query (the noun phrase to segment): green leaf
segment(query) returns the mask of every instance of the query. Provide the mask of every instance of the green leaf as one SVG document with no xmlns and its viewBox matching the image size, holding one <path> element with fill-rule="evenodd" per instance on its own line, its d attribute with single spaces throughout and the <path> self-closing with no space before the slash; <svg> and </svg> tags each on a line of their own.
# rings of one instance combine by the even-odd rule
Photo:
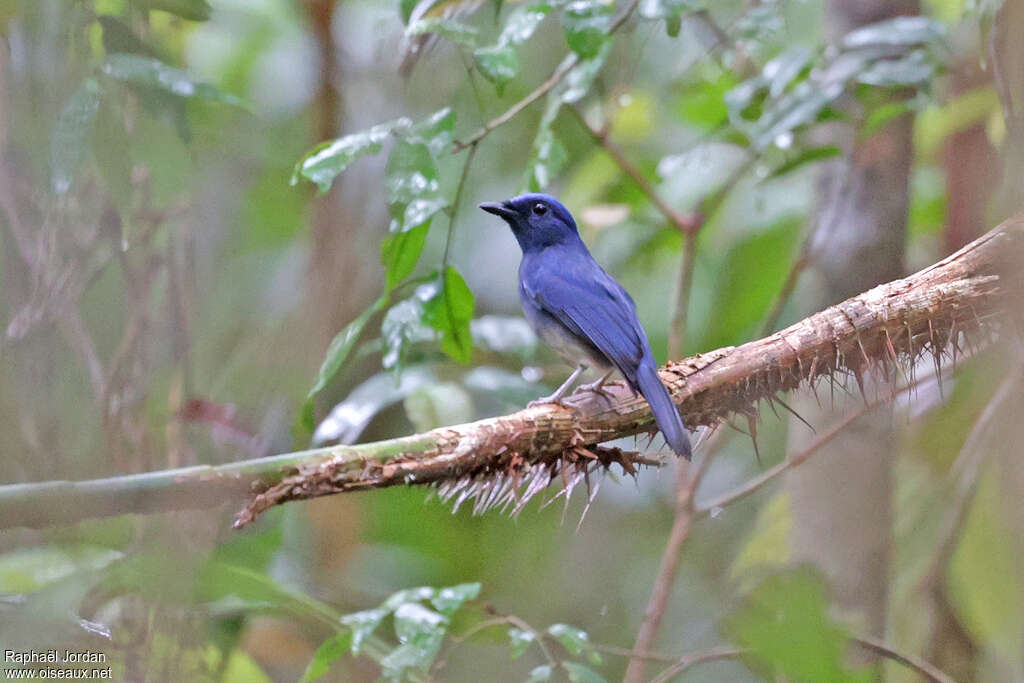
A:
<svg viewBox="0 0 1024 683">
<path fill-rule="evenodd" d="M 214 85 L 198 81 L 185 71 L 170 66 L 154 58 L 135 54 L 113 54 L 108 56 L 101 68 L 101 72 L 110 77 L 130 84 L 152 88 L 179 97 L 200 99 L 247 108 L 246 104 L 238 97 L 222 91 Z"/>
<path fill-rule="evenodd" d="M 350 651 L 354 639 L 351 631 L 343 631 L 329 638 L 318 647 L 299 682 L 302 683 L 309 683 L 319 678 L 328 672 L 332 663 L 342 657 Z"/>
<path fill-rule="evenodd" d="M 496 85 L 499 97 L 502 93 L 505 85 L 518 75 L 519 67 L 518 58 L 516 52 L 512 47 L 505 45 L 495 45 L 474 50 L 473 56 L 475 64 L 485 78 Z"/>
<path fill-rule="evenodd" d="M 725 98 L 725 94 L 737 85 L 735 78 L 731 72 L 726 71 L 718 78 L 700 81 L 693 85 L 684 89 L 680 96 L 678 110 L 680 118 L 685 122 L 703 130 L 710 130 L 719 126 L 727 121 L 729 113 Z"/>
<path fill-rule="evenodd" d="M 545 2 L 526 6 L 518 6 L 509 13 L 504 27 L 499 37 L 498 45 L 520 45 L 530 39 L 539 26 L 551 11 L 552 7 Z"/>
<path fill-rule="evenodd" d="M 566 75 L 562 82 L 552 92 L 551 96 L 556 98 L 562 103 L 572 103 L 581 100 L 590 90 L 596 78 L 606 62 L 611 46 L 611 42 L 605 42 L 592 58 L 583 60 Z"/>
<path fill-rule="evenodd" d="M 650 20 L 665 20 L 667 33 L 672 37 L 677 36 L 681 27 L 681 19 L 684 11 L 692 11 L 703 8 L 703 3 L 692 0 L 641 0 L 637 10 L 642 18 Z"/>
<path fill-rule="evenodd" d="M 387 290 L 392 290 L 414 271 L 424 247 L 429 227 L 428 221 L 408 231 L 393 233 L 382 242 L 381 249 L 381 260 L 386 269 Z"/>
<path fill-rule="evenodd" d="M 311 432 L 313 428 L 312 402 L 317 393 L 321 391 L 334 376 L 348 357 L 371 317 L 385 307 L 389 301 L 389 295 L 385 294 L 378 299 L 336 335 L 330 344 L 311 388 L 307 395 L 306 404 L 303 411 L 303 424 Z"/>
<path fill-rule="evenodd" d="M 550 127 L 544 127 L 539 130 L 533 145 L 531 156 L 527 163 L 527 169 L 524 184 L 527 189 L 532 192 L 540 192 L 547 188 L 568 161 L 568 154 L 564 146 L 555 136 Z"/>
<path fill-rule="evenodd" d="M 434 206 L 433 213 L 437 212 L 438 200 L 442 209 L 447 204 L 440 197 L 440 188 L 435 160 L 427 145 L 403 139 L 395 145 L 389 157 L 386 169 L 385 184 L 392 216 L 398 223 L 397 230 L 402 233 L 420 225 L 431 216 L 430 207 Z M 414 208 L 411 214 L 407 216 L 405 211 L 415 199 L 427 200 L 426 209 Z"/>
<path fill-rule="evenodd" d="M 429 670 L 441 646 L 447 629 L 448 619 L 442 615 L 427 608 L 417 602 L 408 602 L 399 606 L 394 613 L 395 631 L 401 645 L 380 661 L 383 676 L 398 681 L 410 669 Z"/>
<path fill-rule="evenodd" d="M 424 322 L 424 309 L 423 302 L 436 295 L 440 285 L 435 281 L 418 287 L 413 296 L 393 306 L 385 315 L 381 325 L 381 329 L 385 350 L 382 359 L 382 366 L 386 369 L 400 370 L 403 366 L 407 348 L 410 343 L 433 338 L 432 332 Z"/>
<path fill-rule="evenodd" d="M 936 64 L 924 50 L 915 50 L 900 58 L 888 60 L 878 60 L 856 76 L 858 82 L 870 85 L 884 87 L 915 86 L 929 83 L 936 72 Z"/>
<path fill-rule="evenodd" d="M 519 61 L 514 47 L 527 41 L 550 12 L 551 5 L 544 3 L 525 6 L 518 6 L 509 15 L 496 44 L 476 49 L 473 54 L 476 65 L 485 78 L 495 84 L 500 97 L 507 83 L 518 75 Z"/>
<path fill-rule="evenodd" d="M 414 143 L 420 143 L 426 145 L 431 155 L 436 158 L 449 149 L 453 141 L 456 118 L 454 111 L 448 106 L 435 112 L 425 119 L 413 125 L 405 136 L 408 141 Z"/>
<path fill-rule="evenodd" d="M 138 6 L 148 9 L 162 10 L 186 19 L 194 21 L 205 21 L 209 19 L 211 14 L 211 8 L 206 0 L 135 0 Z"/>
<path fill-rule="evenodd" d="M 411 126 L 411 121 L 405 117 L 377 125 L 365 131 L 349 135 L 319 144 L 304 155 L 297 163 L 291 179 L 291 184 L 296 184 L 301 177 L 316 183 L 321 194 L 327 192 L 336 177 L 358 158 L 380 152 L 384 141 L 397 130 Z"/>
<path fill-rule="evenodd" d="M 942 23 L 931 18 L 920 16 L 900 16 L 863 27 L 850 32 L 842 39 L 842 45 L 846 50 L 871 46 L 906 46 L 929 43 L 938 43 L 946 37 L 946 30 Z"/>
<path fill-rule="evenodd" d="M 70 189 L 74 175 L 82 161 L 95 123 L 100 104 L 101 92 L 99 84 L 92 78 L 85 80 L 64 105 L 56 122 L 51 143 L 51 187 L 56 194 L 64 194 Z"/>
<path fill-rule="evenodd" d="M 599 674 L 585 665 L 576 662 L 566 661 L 562 661 L 560 665 L 564 668 L 571 683 L 605 683 L 605 679 Z"/>
<path fill-rule="evenodd" d="M 563 16 L 563 24 L 566 40 L 571 49 L 584 59 L 590 59 L 597 55 L 608 40 L 608 30 L 611 22 L 614 5 L 606 0 L 575 0 L 566 6 Z"/>
<path fill-rule="evenodd" d="M 550 680 L 553 673 L 552 665 L 540 665 L 531 670 L 529 678 L 524 683 L 542 683 Z"/>
<path fill-rule="evenodd" d="M 329 414 L 316 428 L 312 441 L 314 446 L 332 442 L 344 444 L 354 443 L 374 417 L 386 408 L 407 399 L 410 395 L 424 388 L 439 385 L 440 379 L 430 366 L 417 365 L 403 368 L 397 379 L 392 373 L 378 373 L 356 386 L 342 401 L 332 408 Z"/>
<path fill-rule="evenodd" d="M 431 602 L 436 609 L 449 618 L 467 601 L 475 599 L 479 596 L 481 585 L 478 581 L 442 588 L 431 598 Z"/>
<path fill-rule="evenodd" d="M 510 642 L 511 657 L 514 659 L 520 657 L 536 639 L 536 634 L 532 632 L 523 630 L 516 628 L 511 628 L 507 631 Z"/>
<path fill-rule="evenodd" d="M 424 303 L 424 321 L 442 334 L 441 349 L 454 360 L 463 363 L 469 363 L 472 351 L 472 338 L 470 330 L 470 324 L 474 307 L 474 296 L 462 277 L 454 267 L 448 266 L 440 277 L 440 291 Z"/>
<path fill-rule="evenodd" d="M 826 681 L 864 683 L 873 679 L 869 670 L 848 670 L 845 665 L 848 643 L 847 633 L 829 619 L 823 580 L 809 568 L 800 568 L 771 576 L 760 584 L 747 598 L 744 605 L 725 620 L 724 627 L 738 646 L 750 651 L 749 662 L 755 670 L 769 680 L 784 679 L 799 681 Z"/>
<path fill-rule="evenodd" d="M 0 555 L 0 594 L 14 595 L 37 592 L 48 585 L 69 577 L 79 572 L 95 571 L 104 568 L 122 557 L 122 553 L 111 549 L 94 546 L 84 546 L 65 548 L 53 546 L 41 546 L 11 551 Z"/>
<path fill-rule="evenodd" d="M 550 625 L 547 630 L 549 634 L 555 638 L 574 656 L 578 657 L 583 655 L 594 664 L 600 664 L 602 660 L 600 655 L 593 647 L 586 632 L 582 630 L 562 623 Z"/>
<path fill-rule="evenodd" d="M 384 608 L 375 608 L 345 615 L 340 619 L 341 623 L 351 629 L 351 637 L 350 650 L 353 655 L 358 655 L 367 638 L 371 636 L 381 622 L 392 611 Z"/>
<path fill-rule="evenodd" d="M 438 17 L 426 17 L 409 24 L 406 30 L 406 35 L 411 36 L 432 33 L 437 34 L 450 42 L 469 48 L 475 47 L 476 43 L 477 29 L 473 27 L 448 18 Z"/>
</svg>

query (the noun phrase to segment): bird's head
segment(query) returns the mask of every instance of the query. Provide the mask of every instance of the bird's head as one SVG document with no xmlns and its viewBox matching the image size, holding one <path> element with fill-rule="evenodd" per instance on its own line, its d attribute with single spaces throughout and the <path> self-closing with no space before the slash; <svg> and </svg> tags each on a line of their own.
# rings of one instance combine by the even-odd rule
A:
<svg viewBox="0 0 1024 683">
<path fill-rule="evenodd" d="M 502 202 L 484 202 L 478 207 L 505 220 L 511 228 L 523 251 L 542 248 L 579 239 L 577 226 L 569 211 L 558 201 L 549 195 L 530 192 Z"/>
</svg>

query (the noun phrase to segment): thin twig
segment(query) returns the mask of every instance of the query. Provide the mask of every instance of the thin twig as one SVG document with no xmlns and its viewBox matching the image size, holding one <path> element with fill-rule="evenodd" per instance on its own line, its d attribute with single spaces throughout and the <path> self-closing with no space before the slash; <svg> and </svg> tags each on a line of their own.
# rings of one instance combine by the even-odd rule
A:
<svg viewBox="0 0 1024 683">
<path fill-rule="evenodd" d="M 894 661 L 920 674 L 931 683 L 954 683 L 953 679 L 933 665 L 918 657 L 897 650 L 883 641 L 869 637 L 850 636 L 849 640 L 856 645 Z M 700 664 L 745 657 L 750 651 L 729 647 L 719 647 L 689 654 L 678 659 L 675 664 L 667 668 L 654 678 L 649 683 L 665 683 L 688 669 Z"/>
<path fill-rule="evenodd" d="M 883 641 L 870 637 L 851 637 L 850 640 L 863 648 L 902 664 L 908 668 L 917 672 L 933 683 L 955 683 L 954 679 L 930 663 L 916 656 L 897 651 Z"/>
<path fill-rule="evenodd" d="M 469 147 L 469 151 L 465 159 L 462 171 L 452 203 L 449 209 L 449 221 L 448 228 L 442 261 L 442 271 L 448 266 L 449 262 L 450 249 L 457 215 L 468 173 L 478 147 L 478 143 L 472 143 Z"/>
<path fill-rule="evenodd" d="M 453 142 L 452 152 L 456 153 L 479 142 L 495 129 L 509 122 L 523 110 L 546 94 L 565 78 L 568 73 L 580 63 L 580 57 L 574 52 L 565 57 L 546 80 L 524 97 L 507 109 L 504 113 L 489 121 L 465 140 L 457 140 Z M 608 36 L 615 33 L 626 21 L 638 5 L 639 0 L 632 0 L 609 26 L 607 32 Z"/>
<path fill-rule="evenodd" d="M 736 659 L 744 655 L 746 651 L 740 649 L 728 647 L 719 647 L 691 654 L 678 659 L 676 663 L 665 669 L 649 683 L 665 683 L 681 673 L 694 666 L 701 664 L 730 659 Z"/>
<path fill-rule="evenodd" d="M 694 497 L 715 453 L 713 448 L 705 448 L 703 456 L 696 466 L 696 470 L 691 476 L 683 460 L 679 460 L 677 467 L 675 517 L 645 611 L 645 615 L 634 644 L 633 651 L 639 653 L 649 652 L 664 615 L 676 576 L 683 546 L 688 539 L 694 515 Z M 646 666 L 646 659 L 639 656 L 632 656 L 625 674 L 624 683 L 638 683 L 643 680 Z"/>
</svg>

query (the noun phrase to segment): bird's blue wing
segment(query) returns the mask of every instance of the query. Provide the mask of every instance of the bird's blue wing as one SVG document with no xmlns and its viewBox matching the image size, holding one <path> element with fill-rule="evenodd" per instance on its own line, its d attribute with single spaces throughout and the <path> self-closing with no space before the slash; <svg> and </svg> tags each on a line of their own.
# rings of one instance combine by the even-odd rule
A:
<svg viewBox="0 0 1024 683">
<path fill-rule="evenodd" d="M 634 303 L 625 290 L 587 255 L 570 254 L 562 254 L 559 259 L 547 259 L 534 263 L 523 275 L 523 291 L 543 310 L 555 318 L 575 335 L 589 341 L 620 371 L 634 389 L 637 368 L 650 349 L 646 336 L 637 319 Z"/>
</svg>

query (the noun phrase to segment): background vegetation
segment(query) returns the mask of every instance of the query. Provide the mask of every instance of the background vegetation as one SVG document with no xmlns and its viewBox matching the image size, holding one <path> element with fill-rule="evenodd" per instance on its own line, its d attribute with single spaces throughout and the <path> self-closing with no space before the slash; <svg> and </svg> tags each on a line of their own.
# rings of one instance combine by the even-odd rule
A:
<svg viewBox="0 0 1024 683">
<path fill-rule="evenodd" d="M 0 3 L 0 482 L 98 478 L 201 463 L 223 463 L 306 448 L 312 441 L 368 441 L 509 412 L 560 383 L 567 371 L 520 319 L 516 286 L 517 247 L 507 229 L 473 207 L 527 189 L 554 191 L 574 212 L 593 255 L 631 291 L 659 361 L 752 340 L 828 304 L 936 261 L 1016 210 L 1024 133 L 1023 14 L 1017 2 L 766 1 L 388 2 L 313 0 L 6 0 Z M 274 509 L 242 533 L 229 528 L 238 499 L 207 509 L 0 530 L 0 645 L 12 649 L 88 649 L 106 653 L 119 680 L 481 680 L 871 680 L 916 680 L 923 674 L 894 661 L 895 653 L 930 662 L 957 680 L 1024 680 L 1023 464 L 1015 415 L 1021 368 L 1011 348 L 965 346 L 965 356 L 937 371 L 930 357 L 916 369 L 914 389 L 864 419 L 786 479 L 679 529 L 691 470 L 679 462 L 606 481 L 594 498 L 533 502 L 516 517 L 444 504 L 417 487 L 340 496 Z M 697 503 L 709 501 L 815 442 L 805 425 L 767 411 L 757 424 L 757 459 L 743 419 L 710 437 Z M 820 433 L 864 404 L 853 380 L 831 388 L 839 398 L 793 397 Z"/>
</svg>

